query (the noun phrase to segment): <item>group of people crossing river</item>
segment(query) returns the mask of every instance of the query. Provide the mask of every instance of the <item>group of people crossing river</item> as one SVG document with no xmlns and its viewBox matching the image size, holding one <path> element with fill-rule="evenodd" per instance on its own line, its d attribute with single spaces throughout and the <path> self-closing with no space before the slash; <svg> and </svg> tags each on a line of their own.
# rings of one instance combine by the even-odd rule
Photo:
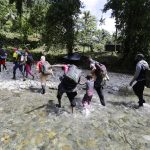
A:
<svg viewBox="0 0 150 150">
<path fill-rule="evenodd" d="M 81 83 L 83 79 L 82 78 L 81 70 L 76 66 L 75 65 L 67 64 L 60 64 L 50 65 L 46 60 L 45 56 L 41 56 L 41 60 L 36 63 L 36 68 L 38 72 L 40 77 L 41 87 L 41 94 L 45 94 L 46 90 L 46 82 L 48 78 L 49 74 L 50 75 L 54 76 L 53 72 L 53 68 L 57 67 L 61 67 L 63 71 L 63 75 L 60 78 L 60 84 L 58 85 L 58 89 L 57 94 L 58 104 L 56 104 L 56 107 L 60 108 L 62 106 L 61 101 L 62 96 L 65 92 L 70 102 L 70 104 L 73 113 L 73 109 L 76 105 L 75 95 L 76 97 L 77 93 L 77 85 Z M 104 96 L 103 91 L 104 86 L 107 80 L 109 80 L 109 75 L 108 77 L 106 66 L 94 60 L 90 57 L 87 57 L 85 61 L 89 64 L 90 72 L 85 78 L 86 79 L 84 83 L 86 85 L 86 89 L 84 94 L 83 96 L 82 103 L 83 107 L 86 107 L 86 105 L 90 105 L 93 95 L 94 89 L 95 89 L 99 97 L 101 105 L 104 106 L 106 105 Z M 139 103 L 139 107 L 143 106 L 143 103 L 145 103 L 143 96 L 144 87 L 146 86 L 146 73 L 148 69 L 149 71 L 149 66 L 147 62 L 146 62 L 143 54 L 137 54 L 135 58 L 136 64 L 136 70 L 133 78 L 129 84 L 131 87 L 133 85 L 133 91 L 137 96 L 139 100 L 138 103 Z M 14 65 L 12 69 L 13 74 L 12 79 L 15 80 L 17 79 L 16 74 L 17 68 L 21 72 L 23 80 L 24 82 L 29 75 L 31 76 L 34 81 L 35 77 L 35 76 L 31 69 L 33 64 L 35 62 L 28 48 L 26 48 L 23 50 L 19 50 L 18 48 L 14 48 L 13 51 L 13 57 L 12 55 Z M 2 70 L 3 66 L 3 70 L 7 70 L 6 61 L 7 57 L 7 53 L 1 47 L 0 52 L 0 73 Z M 136 82 L 134 85 L 133 84 L 136 80 Z"/>
</svg>

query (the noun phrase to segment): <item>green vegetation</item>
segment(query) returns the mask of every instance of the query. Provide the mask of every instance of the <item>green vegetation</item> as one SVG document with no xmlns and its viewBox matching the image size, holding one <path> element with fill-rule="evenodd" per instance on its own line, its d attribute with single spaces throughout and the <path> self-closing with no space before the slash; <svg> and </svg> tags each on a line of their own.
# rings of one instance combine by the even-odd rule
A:
<svg viewBox="0 0 150 150">
<path fill-rule="evenodd" d="M 150 4 L 149 0 L 138 0 L 140 1 L 132 0 L 133 1 L 127 0 L 108 0 L 103 10 L 105 12 L 110 9 L 112 9 L 112 16 L 116 18 L 117 37 L 116 41 L 116 35 L 110 35 L 107 31 L 98 29 L 97 26 L 97 21 L 95 17 L 91 15 L 90 11 L 80 12 L 83 5 L 80 0 L 2 0 L 0 3 L 0 41 L 6 49 L 12 50 L 12 48 L 17 46 L 23 49 L 26 45 L 34 53 L 34 57 L 38 60 L 41 54 L 46 54 L 50 61 L 54 62 L 58 60 L 63 56 L 67 54 L 71 54 L 74 52 L 78 52 L 85 55 L 90 55 L 94 58 L 100 61 L 105 63 L 112 70 L 128 70 L 133 67 L 134 57 L 136 53 L 141 52 L 148 58 L 150 58 L 150 15 L 149 10 Z M 117 53 L 105 52 L 105 44 L 115 44 L 113 43 L 122 44 L 122 53 Z M 102 19 L 100 22 L 104 20 Z"/>
<path fill-rule="evenodd" d="M 127 62 L 131 62 L 138 51 L 144 54 L 145 56 L 150 57 L 150 11 L 150 1 L 148 0 L 116 0 L 108 0 L 107 4 L 105 5 L 104 12 L 105 12 L 110 9 L 112 9 L 112 16 L 115 17 L 116 21 L 116 29 L 117 27 L 119 33 L 118 40 L 122 43 L 123 47 L 123 53 L 124 61 Z"/>
</svg>

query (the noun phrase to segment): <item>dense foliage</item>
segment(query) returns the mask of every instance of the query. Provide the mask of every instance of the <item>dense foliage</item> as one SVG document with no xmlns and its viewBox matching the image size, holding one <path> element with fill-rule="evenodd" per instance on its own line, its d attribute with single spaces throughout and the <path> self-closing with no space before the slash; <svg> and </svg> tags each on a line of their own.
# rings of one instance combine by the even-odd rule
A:
<svg viewBox="0 0 150 150">
<path fill-rule="evenodd" d="M 107 32 L 105 30 L 101 30 L 97 28 L 97 21 L 95 17 L 91 15 L 90 11 L 81 12 L 82 4 L 80 0 L 4 0 L 0 2 L 0 9 L 2 10 L 0 14 L 0 38 L 3 38 L 11 33 L 12 38 L 14 34 L 14 38 L 18 37 L 18 41 L 23 44 L 28 42 L 29 37 L 36 38 L 36 40 L 39 40 L 39 43 L 48 45 L 47 50 L 67 49 L 68 54 L 72 54 L 74 47 L 79 47 L 79 50 L 82 46 L 84 48 L 88 47 L 91 51 L 95 50 L 104 51 L 104 45 L 110 41 L 112 42 L 111 35 Z M 19 42 L 14 42 L 17 43 Z"/>
<path fill-rule="evenodd" d="M 55 0 L 57 1 L 52 1 L 52 2 L 47 12 L 46 16 L 46 20 L 45 31 L 43 35 L 44 39 L 48 46 L 55 46 L 59 45 L 66 46 L 67 50 L 68 50 L 68 54 L 71 54 L 73 50 L 75 38 L 75 21 L 80 11 L 81 4 L 80 0 L 58 0 L 60 1 Z"/>
<path fill-rule="evenodd" d="M 115 17 L 116 21 L 116 26 L 118 30 L 120 33 L 120 39 L 123 45 L 124 49 L 124 58 L 128 59 L 130 60 L 136 53 L 140 52 L 146 55 L 147 56 L 149 55 L 150 41 L 150 1 L 148 0 L 108 0 L 107 4 L 105 6 L 104 10 L 105 12 L 110 9 L 112 9 L 112 16 Z"/>
</svg>

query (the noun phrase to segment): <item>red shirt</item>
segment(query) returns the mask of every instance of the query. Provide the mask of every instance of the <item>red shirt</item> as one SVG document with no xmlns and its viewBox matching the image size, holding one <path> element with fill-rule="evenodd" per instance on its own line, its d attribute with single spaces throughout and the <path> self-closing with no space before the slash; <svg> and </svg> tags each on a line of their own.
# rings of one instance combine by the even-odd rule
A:
<svg viewBox="0 0 150 150">
<path fill-rule="evenodd" d="M 40 74 L 42 67 L 43 61 L 39 61 L 37 64 L 37 66 L 36 66 Z"/>
</svg>

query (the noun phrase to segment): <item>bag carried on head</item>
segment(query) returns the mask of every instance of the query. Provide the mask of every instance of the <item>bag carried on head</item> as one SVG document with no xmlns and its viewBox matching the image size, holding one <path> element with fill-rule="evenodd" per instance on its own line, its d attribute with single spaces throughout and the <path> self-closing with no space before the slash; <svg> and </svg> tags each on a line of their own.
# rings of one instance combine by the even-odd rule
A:
<svg viewBox="0 0 150 150">
<path fill-rule="evenodd" d="M 96 69 L 99 73 L 102 78 L 106 77 L 107 73 L 107 70 L 105 65 L 97 62 L 95 64 Z"/>
<path fill-rule="evenodd" d="M 150 69 L 147 69 L 146 72 L 146 87 L 149 88 L 150 88 Z"/>
<path fill-rule="evenodd" d="M 46 61 L 42 63 L 41 68 L 41 73 L 45 75 L 49 75 L 52 74 L 51 66 L 48 61 Z"/>
<path fill-rule="evenodd" d="M 69 68 L 68 72 L 64 75 L 64 77 L 68 78 L 75 82 L 76 83 L 78 83 L 81 75 L 81 70 L 76 67 L 75 65 L 71 65 Z"/>
</svg>

